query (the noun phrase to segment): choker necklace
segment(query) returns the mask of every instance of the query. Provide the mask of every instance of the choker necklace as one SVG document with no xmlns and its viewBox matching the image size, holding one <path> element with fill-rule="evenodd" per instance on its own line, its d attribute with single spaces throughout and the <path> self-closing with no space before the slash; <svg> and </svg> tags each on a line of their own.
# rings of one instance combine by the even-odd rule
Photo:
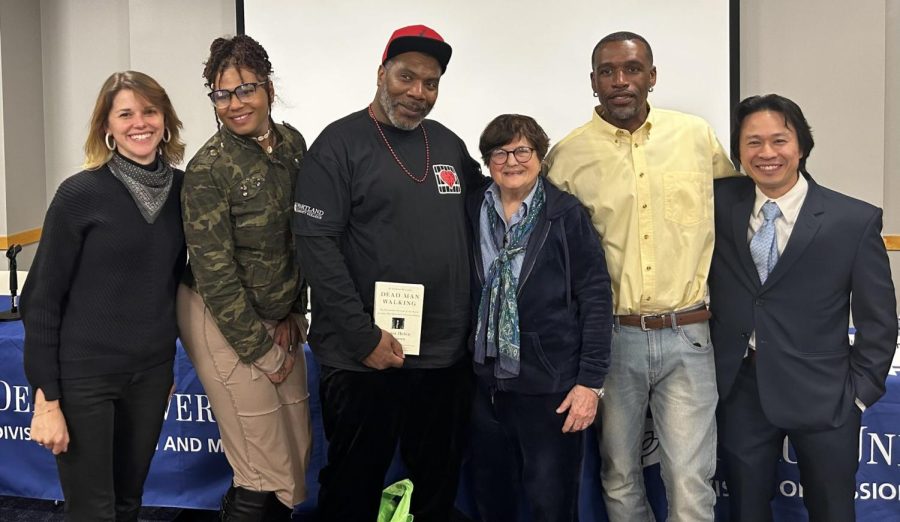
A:
<svg viewBox="0 0 900 522">
<path fill-rule="evenodd" d="M 258 142 L 262 142 L 269 138 L 271 131 L 271 127 L 269 127 L 269 128 L 263 135 L 259 136 L 253 136 L 252 138 Z"/>
<path fill-rule="evenodd" d="M 259 143 L 262 144 L 262 142 L 268 139 L 271 133 L 272 127 L 271 129 L 271 125 L 268 130 L 264 134 L 260 136 L 252 136 L 250 137 Z M 264 149 L 266 153 L 271 154 L 273 150 L 272 144 L 270 144 L 266 146 L 265 145 Z"/>
<path fill-rule="evenodd" d="M 415 177 L 404 165 L 387 139 L 378 121 L 375 117 L 371 104 L 368 108 L 368 113 L 375 125 L 382 139 L 396 162 L 407 176 L 417 183 L 423 183 L 427 177 L 430 167 L 430 149 L 427 134 L 422 123 L 419 125 L 423 134 L 425 145 L 425 153 L 426 159 L 425 172 L 421 178 Z"/>
</svg>

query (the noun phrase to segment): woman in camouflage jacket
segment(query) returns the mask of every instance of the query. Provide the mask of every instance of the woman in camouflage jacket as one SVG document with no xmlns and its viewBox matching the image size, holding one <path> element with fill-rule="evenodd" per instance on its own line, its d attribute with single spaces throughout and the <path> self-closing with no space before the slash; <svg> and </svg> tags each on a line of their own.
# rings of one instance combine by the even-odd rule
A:
<svg viewBox="0 0 900 522">
<path fill-rule="evenodd" d="M 270 116 L 274 90 L 271 79 L 272 68 L 265 50 L 254 39 L 241 34 L 230 39 L 218 38 L 212 44 L 204 73 L 220 127 L 188 164 L 182 195 L 183 217 L 190 264 L 189 277 L 179 290 L 178 316 L 182 340 L 207 393 L 220 430 L 224 451 L 234 471 L 234 481 L 222 501 L 222 520 L 288 520 L 293 506 L 306 498 L 304 475 L 310 452 L 310 432 L 305 360 L 301 348 L 306 333 L 305 288 L 297 261 L 290 226 L 293 187 L 306 144 L 300 133 L 289 125 L 276 125 Z"/>
</svg>

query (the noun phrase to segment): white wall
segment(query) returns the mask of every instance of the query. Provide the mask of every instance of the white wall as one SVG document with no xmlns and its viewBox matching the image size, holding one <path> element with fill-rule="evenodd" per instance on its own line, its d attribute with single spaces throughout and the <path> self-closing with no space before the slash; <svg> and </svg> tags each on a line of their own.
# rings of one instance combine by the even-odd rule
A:
<svg viewBox="0 0 900 522">
<path fill-rule="evenodd" d="M 884 159 L 885 232 L 900 235 L 900 0 L 887 0 L 885 12 L 886 35 L 885 40 L 885 121 L 884 133 L 885 153 Z M 900 265 L 896 265 L 894 273 L 900 275 Z"/>
<path fill-rule="evenodd" d="M 809 171 L 820 184 L 885 208 L 883 234 L 900 234 L 900 110 L 900 0 L 742 0 L 741 12 L 741 96 L 774 92 L 789 97 L 799 104 L 812 127 L 816 144 L 808 162 Z M 890 252 L 895 289 L 900 302 L 900 252 Z"/>
<path fill-rule="evenodd" d="M 42 78 L 41 57 L 40 7 L 38 2 L 18 2 L 14 0 L 0 0 L 0 84 L 0 123 L 0 227 L 0 234 L 5 236 L 36 228 L 43 217 L 46 179 L 45 175 Z M 32 245 L 19 254 L 19 261 L 28 266 L 35 249 Z M 6 268 L 6 262 L 0 255 L 0 267 Z"/>
<path fill-rule="evenodd" d="M 741 97 L 776 92 L 797 102 L 811 125 L 816 143 L 807 164 L 809 171 L 817 181 L 834 189 L 882 206 L 884 202 L 885 167 L 885 0 L 743 0 L 741 10 Z"/>
<path fill-rule="evenodd" d="M 61 181 L 80 170 L 88 123 L 99 88 L 112 72 L 134 69 L 150 74 L 166 89 L 184 126 L 183 137 L 187 145 L 185 162 L 216 129 L 211 107 L 205 96 L 201 76 L 203 62 L 213 37 L 235 34 L 234 0 L 77 0 L 0 0 L 0 41 L 1 47 L 0 87 L 6 90 L 6 119 L 0 102 L 0 138 L 0 173 L 0 218 L 0 234 L 8 235 L 41 226 L 46 208 Z M 37 245 L 27 245 L 20 256 L 19 267 L 28 268 Z"/>
<path fill-rule="evenodd" d="M 0 194 L 0 234 L 9 234 L 40 226 L 44 210 L 60 181 L 79 170 L 88 117 L 100 85 L 111 72 L 133 68 L 152 74 L 167 89 L 184 123 L 189 158 L 215 128 L 200 74 L 212 38 L 235 33 L 234 0 L 39 0 L 0 0 L 0 140 Z M 900 108 L 900 0 L 743 0 L 741 4 L 741 96 L 775 91 L 799 101 L 813 126 L 817 143 L 809 164 L 812 174 L 825 185 L 885 207 L 885 233 L 900 233 Z M 590 21 L 591 31 L 571 31 L 571 24 L 548 25 L 542 30 L 519 34 L 515 23 L 495 24 L 485 19 L 479 6 L 435 11 L 427 22 L 440 29 L 459 12 L 464 22 L 446 35 L 456 49 L 434 115 L 443 120 L 455 118 L 446 103 L 454 97 L 464 102 L 512 87 L 490 84 L 476 92 L 459 92 L 461 76 L 478 74 L 465 68 L 480 64 L 503 64 L 506 57 L 543 47 L 559 55 L 572 72 L 547 76 L 545 63 L 505 71 L 510 83 L 536 84 L 543 94 L 523 100 L 504 95 L 494 110 L 553 111 L 561 99 L 573 98 L 584 107 L 569 117 L 571 127 L 587 119 L 592 102 L 587 76 L 589 50 L 598 36 L 627 26 L 640 32 L 640 2 L 633 4 L 634 18 L 598 3 L 554 3 L 551 7 L 581 6 L 569 16 Z M 272 58 L 276 69 L 276 86 L 282 98 L 274 116 L 294 122 L 310 139 L 319 131 L 302 108 L 295 117 L 288 112 L 308 104 L 324 106 L 321 97 L 288 98 L 286 85 L 311 84 L 337 92 L 340 106 L 327 106 L 328 121 L 368 103 L 374 91 L 375 70 L 390 28 L 422 20 L 416 12 L 362 19 L 353 0 L 335 0 L 328 4 L 332 16 L 343 17 L 348 25 L 338 34 L 332 25 L 319 24 L 333 33 L 330 39 L 306 42 L 297 29 L 302 17 L 287 18 L 292 28 L 280 36 L 296 43 L 287 59 Z M 10 119 L 11 97 L 4 92 L 18 71 L 37 60 L 35 45 L 34 9 L 40 5 L 40 53 L 42 90 L 30 89 L 42 93 L 44 173 L 18 170 L 36 179 L 25 183 L 25 193 L 43 192 L 42 197 L 27 196 L 8 202 L 9 183 L 24 183 L 28 178 L 10 179 L 8 133 L 17 129 L 22 121 L 40 122 L 40 110 Z M 679 105 L 666 97 L 676 73 L 689 75 L 698 90 L 713 91 L 689 66 L 673 67 L 673 59 L 682 54 L 699 63 L 707 58 L 707 52 L 688 52 L 679 42 L 654 42 L 660 86 L 650 99 L 660 105 Z M 517 45 L 487 55 L 477 43 L 493 30 L 492 39 L 511 38 Z M 333 57 L 338 50 L 345 55 L 330 68 L 310 68 L 311 56 Z M 678 16 L 672 15 L 672 26 L 702 14 L 680 2 Z M 365 46 L 355 32 L 373 23 L 382 25 Z M 9 205 L 20 205 L 15 212 L 24 222 L 8 224 Z M 278 13 L 276 0 L 267 0 L 266 9 Z M 543 16 L 540 11 L 523 14 L 529 19 Z M 459 132 L 477 136 L 480 127 Z M 555 140 L 568 130 L 553 131 Z M 727 142 L 727 132 L 719 131 L 720 139 Z"/>
<path fill-rule="evenodd" d="M 41 0 L 43 58 L 47 169 L 47 197 L 49 201 L 62 180 L 78 171 L 83 159 L 83 147 L 89 118 L 100 86 L 111 73 L 131 69 L 144 72 L 155 78 L 167 91 L 184 125 L 188 159 L 216 129 L 211 107 L 204 93 L 201 75 L 210 42 L 216 37 L 235 34 L 234 0 L 131 0 L 127 1 L 111 0 Z"/>
<path fill-rule="evenodd" d="M 384 3 L 366 3 L 355 0 L 332 0 L 328 2 L 297 2 L 289 0 L 245 0 L 246 32 L 264 44 L 275 67 L 276 93 L 282 98 L 274 116 L 294 124 L 311 142 L 328 123 L 367 106 L 375 95 L 377 70 L 387 41 L 393 30 L 406 25 L 425 24 L 437 30 L 453 48 L 453 56 L 443 79 L 432 117 L 451 128 L 466 142 L 472 155 L 479 158 L 477 142 L 488 121 L 502 113 L 523 113 L 535 117 L 555 143 L 576 127 L 588 121 L 596 104 L 590 84 L 591 51 L 599 39 L 612 32 L 629 29 L 649 39 L 659 74 L 655 92 L 650 95 L 651 103 L 704 116 L 713 125 L 720 137 L 727 137 L 730 115 L 728 53 L 728 2 L 721 0 L 694 0 L 687 2 L 656 0 L 622 3 L 607 0 L 523 0 L 513 3 L 478 0 L 422 1 L 403 4 L 403 9 L 386 9 Z"/>
<path fill-rule="evenodd" d="M 235 0 L 147 0 L 141 1 L 131 0 L 129 10 L 130 30 L 130 68 L 145 72 L 157 80 L 166 90 L 180 118 L 184 123 L 183 138 L 187 145 L 184 165 L 196 151 L 216 130 L 213 108 L 206 95 L 202 73 L 210 44 L 215 37 L 235 35 Z M 184 23 L 158 23 L 162 20 L 180 20 Z"/>
<path fill-rule="evenodd" d="M 41 56 L 40 11 L 38 2 L 13 2 L 6 0 L 0 13 L 0 36 L 6 44 L 2 64 L 3 84 L 4 127 L 13 132 L 4 132 L 5 158 L 7 169 L 5 175 L 5 190 L 7 231 L 14 232 L 35 228 L 32 224 L 43 219 L 41 208 L 30 203 L 43 197 L 45 193 L 44 134 Z"/>
<path fill-rule="evenodd" d="M 65 0 L 41 0 L 41 27 L 43 58 L 45 147 L 46 167 L 46 199 L 49 203 L 61 181 L 79 171 L 84 158 L 83 151 L 89 120 L 97 94 L 103 82 L 112 72 L 129 69 L 129 36 L 128 2 L 113 0 L 83 0 L 76 2 Z"/>
<path fill-rule="evenodd" d="M 886 34 L 885 45 L 886 50 L 885 91 L 885 128 L 884 132 L 885 152 L 884 206 L 885 214 L 884 232 L 891 234 L 900 235 L 900 144 L 900 94 L 900 43 L 900 0 L 887 0 L 885 15 Z M 890 252 L 890 257 L 898 299 L 900 302 L 900 252 Z"/>
</svg>

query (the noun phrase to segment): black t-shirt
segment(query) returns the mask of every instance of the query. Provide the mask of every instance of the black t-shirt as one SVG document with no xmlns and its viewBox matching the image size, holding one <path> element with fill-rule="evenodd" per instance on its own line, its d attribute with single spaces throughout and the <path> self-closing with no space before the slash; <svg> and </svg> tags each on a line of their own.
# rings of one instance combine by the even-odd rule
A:
<svg viewBox="0 0 900 522">
<path fill-rule="evenodd" d="M 467 190 L 485 182 L 478 165 L 469 155 L 462 140 L 444 126 L 429 119 L 422 123 L 427 134 L 427 147 L 421 127 L 408 132 L 381 123 L 384 140 L 365 109 L 328 125 L 311 147 L 298 176 L 293 227 L 299 241 L 331 238 L 339 253 L 334 259 L 300 249 L 301 262 L 309 273 L 313 299 L 312 320 L 309 341 L 321 363 L 339 368 L 364 369 L 360 361 L 373 349 L 380 336 L 371 319 L 375 281 L 383 281 L 424 284 L 425 292 L 420 356 L 408 356 L 403 367 L 430 368 L 450 366 L 464 355 L 470 317 L 468 277 L 469 261 L 463 197 Z M 353 289 L 342 294 L 331 282 L 341 277 L 352 279 Z M 409 172 L 402 170 L 384 139 Z"/>
</svg>

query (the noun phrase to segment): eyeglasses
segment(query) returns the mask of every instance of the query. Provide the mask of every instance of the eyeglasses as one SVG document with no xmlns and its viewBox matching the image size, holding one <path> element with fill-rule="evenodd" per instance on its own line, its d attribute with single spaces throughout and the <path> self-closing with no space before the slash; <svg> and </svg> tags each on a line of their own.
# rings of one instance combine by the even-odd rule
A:
<svg viewBox="0 0 900 522">
<path fill-rule="evenodd" d="M 525 163 L 531 159 L 535 149 L 531 147 L 521 146 L 510 151 L 498 148 L 492 151 L 489 156 L 490 162 L 496 165 L 501 165 L 506 163 L 510 154 L 512 154 L 518 163 Z"/>
<path fill-rule="evenodd" d="M 264 81 L 244 83 L 232 90 L 220 89 L 211 91 L 208 95 L 214 106 L 221 109 L 229 106 L 233 94 L 242 102 L 247 102 L 251 100 L 259 87 L 268 84 L 269 80 Z"/>
</svg>

